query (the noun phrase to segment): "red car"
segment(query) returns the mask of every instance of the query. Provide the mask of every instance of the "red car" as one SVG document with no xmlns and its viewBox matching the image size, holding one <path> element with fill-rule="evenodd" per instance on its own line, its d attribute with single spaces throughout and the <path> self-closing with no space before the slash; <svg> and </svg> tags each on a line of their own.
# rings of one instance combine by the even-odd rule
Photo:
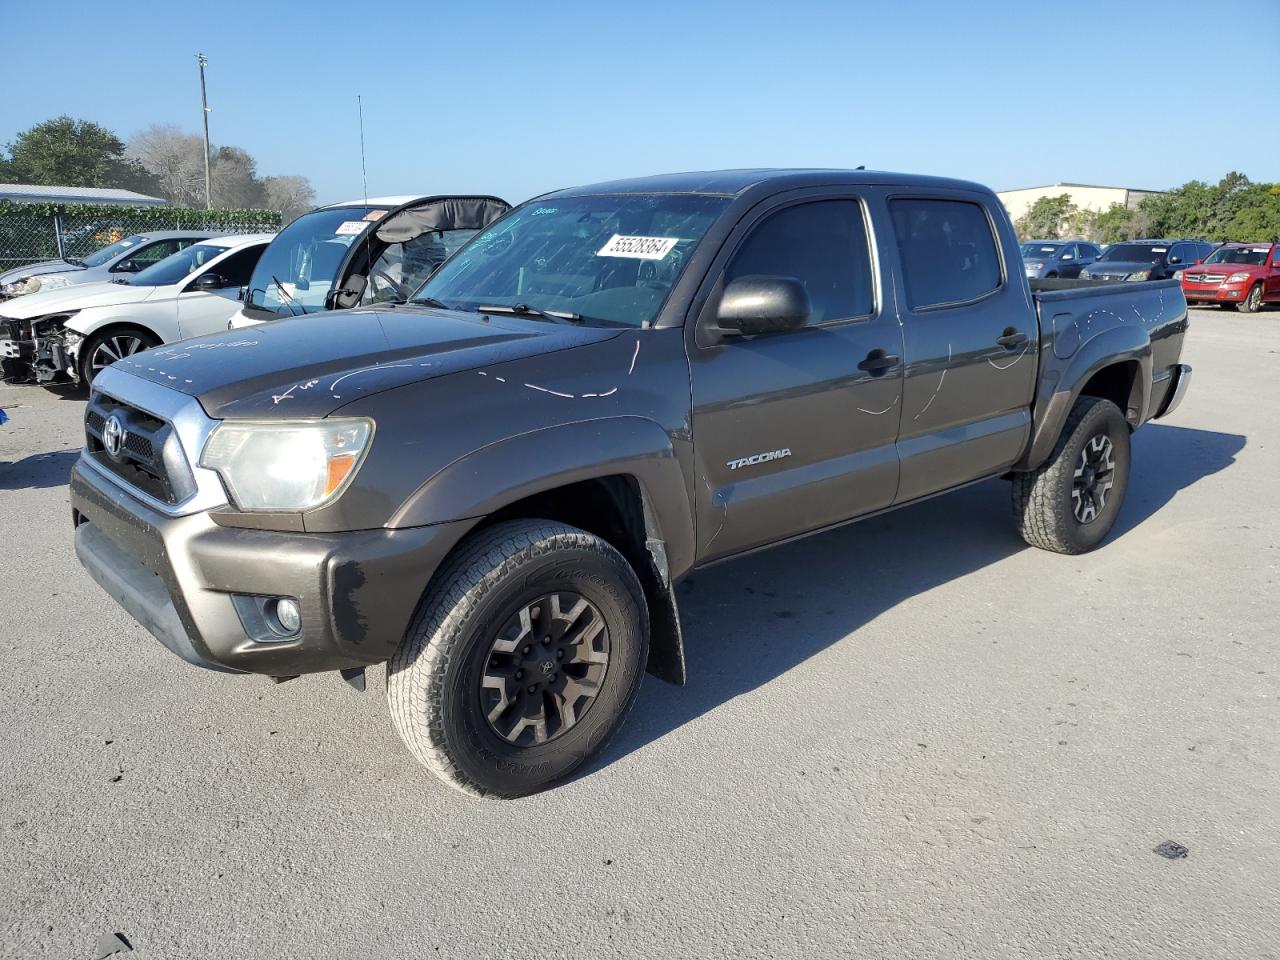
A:
<svg viewBox="0 0 1280 960">
<path fill-rule="evenodd" d="M 1280 302 L 1280 244 L 1262 243 L 1255 244 L 1229 243 L 1220 247 L 1203 261 L 1180 272 L 1180 280 L 1186 300 L 1191 304 L 1210 302 L 1228 306 L 1233 305 L 1242 312 L 1254 313 L 1260 310 L 1264 302 Z"/>
</svg>

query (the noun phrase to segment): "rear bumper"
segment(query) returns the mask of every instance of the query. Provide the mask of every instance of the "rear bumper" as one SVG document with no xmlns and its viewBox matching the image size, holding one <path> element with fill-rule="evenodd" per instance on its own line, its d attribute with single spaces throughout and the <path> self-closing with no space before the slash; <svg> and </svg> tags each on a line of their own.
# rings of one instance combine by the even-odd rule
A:
<svg viewBox="0 0 1280 960">
<path fill-rule="evenodd" d="M 157 512 L 78 462 L 71 473 L 70 488 L 77 556 L 91 576 L 163 645 L 189 663 L 215 670 L 288 675 L 367 665 L 387 660 L 401 640 L 433 571 L 470 526 L 466 521 L 400 530 L 383 529 L 335 534 L 311 534 L 218 526 L 208 512 L 173 518 Z M 291 597 L 300 603 L 302 626 L 297 635 L 282 640 L 268 634 L 253 614 L 255 597 Z"/>
<path fill-rule="evenodd" d="M 1182 401 L 1190 385 L 1192 374 L 1192 367 L 1187 364 L 1177 364 L 1172 368 L 1171 375 L 1172 382 L 1167 392 L 1165 401 L 1155 418 L 1160 418 L 1166 416 L 1174 411 Z"/>
</svg>

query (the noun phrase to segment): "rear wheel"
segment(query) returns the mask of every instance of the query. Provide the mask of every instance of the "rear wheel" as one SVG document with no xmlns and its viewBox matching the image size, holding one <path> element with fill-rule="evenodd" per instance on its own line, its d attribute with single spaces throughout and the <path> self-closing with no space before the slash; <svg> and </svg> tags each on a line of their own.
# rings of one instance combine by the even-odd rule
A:
<svg viewBox="0 0 1280 960">
<path fill-rule="evenodd" d="M 79 353 L 79 372 L 81 384 L 87 387 L 100 372 L 115 361 L 158 345 L 161 341 L 147 330 L 135 327 L 115 327 L 89 336 L 82 342 Z"/>
<path fill-rule="evenodd" d="M 1096 397 L 1079 397 L 1048 460 L 1036 470 L 1015 475 L 1012 483 L 1013 511 L 1020 533 L 1029 544 L 1058 553 L 1079 554 L 1095 548 L 1111 530 L 1123 501 L 1130 467 L 1130 428 L 1115 403 Z"/>
<path fill-rule="evenodd" d="M 531 793 L 563 778 L 599 751 L 620 725 L 638 690 L 647 654 L 649 626 L 642 588 L 633 570 L 611 545 L 587 532 L 558 523 L 522 520 L 496 525 L 461 545 L 434 581 L 387 671 L 388 700 L 395 728 L 418 761 L 447 783 L 468 793 L 512 797 Z"/>
<path fill-rule="evenodd" d="M 1262 295 L 1263 291 L 1261 283 L 1257 283 L 1251 289 L 1245 299 L 1238 304 L 1237 308 L 1240 312 L 1249 313 L 1256 313 L 1260 311 L 1262 306 Z"/>
</svg>

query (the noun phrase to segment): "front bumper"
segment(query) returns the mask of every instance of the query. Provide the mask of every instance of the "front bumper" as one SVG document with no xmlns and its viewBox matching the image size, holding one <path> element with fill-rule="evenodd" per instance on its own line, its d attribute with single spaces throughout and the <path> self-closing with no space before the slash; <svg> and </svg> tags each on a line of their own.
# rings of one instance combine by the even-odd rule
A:
<svg viewBox="0 0 1280 960">
<path fill-rule="evenodd" d="M 1237 303 L 1243 301 L 1249 289 L 1248 284 L 1239 284 L 1232 286 L 1221 285 L 1216 287 L 1205 285 L 1188 286 L 1184 284 L 1182 289 L 1186 300 L 1190 303 L 1202 302 L 1229 303 Z"/>
<path fill-rule="evenodd" d="M 310 534 L 220 526 L 208 511 L 175 518 L 157 512 L 79 461 L 71 471 L 70 490 L 77 556 L 93 578 L 167 648 L 190 663 L 210 669 L 276 675 L 290 675 L 368 665 L 387 660 L 398 646 L 435 568 L 472 525 L 465 521 L 399 530 L 382 529 L 333 534 Z M 253 597 L 294 597 L 300 604 L 302 625 L 297 636 L 287 639 L 264 639 L 250 612 Z"/>
</svg>

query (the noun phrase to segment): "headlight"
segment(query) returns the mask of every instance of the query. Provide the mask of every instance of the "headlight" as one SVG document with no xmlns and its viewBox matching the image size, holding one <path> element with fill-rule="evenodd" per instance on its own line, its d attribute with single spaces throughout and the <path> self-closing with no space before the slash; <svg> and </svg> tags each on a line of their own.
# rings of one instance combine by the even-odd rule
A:
<svg viewBox="0 0 1280 960">
<path fill-rule="evenodd" d="M 1029 261 L 1025 263 L 1025 269 L 1037 271 L 1044 268 L 1043 262 Z"/>
<path fill-rule="evenodd" d="M 373 432 L 373 422 L 366 419 L 340 419 L 336 420 L 266 422 L 226 421 L 215 427 L 203 449 L 200 465 L 218 472 L 237 506 L 243 510 L 301 511 L 314 508 L 336 497 L 349 483 L 357 471 Z"/>
<path fill-rule="evenodd" d="M 30 294 L 38 291 L 41 287 L 41 279 L 37 277 L 25 277 L 4 285 L 3 292 L 8 296 L 15 297 Z"/>
<path fill-rule="evenodd" d="M 1150 278 L 1151 270 L 1144 270 L 1142 271 L 1135 271 L 1128 274 L 1125 279 L 1128 281 L 1144 281 Z"/>
<path fill-rule="evenodd" d="M 1090 274 L 1088 269 L 1082 269 L 1078 275 L 1079 279 L 1090 279 Z"/>
<path fill-rule="evenodd" d="M 1177 280 L 1181 280 L 1185 271 L 1183 270 L 1178 270 L 1173 274 L 1173 278 Z"/>
<path fill-rule="evenodd" d="M 1231 275 L 1226 279 L 1225 283 L 1229 284 L 1247 281 L 1251 278 L 1251 274 L 1247 272 L 1239 272 Z"/>
</svg>

